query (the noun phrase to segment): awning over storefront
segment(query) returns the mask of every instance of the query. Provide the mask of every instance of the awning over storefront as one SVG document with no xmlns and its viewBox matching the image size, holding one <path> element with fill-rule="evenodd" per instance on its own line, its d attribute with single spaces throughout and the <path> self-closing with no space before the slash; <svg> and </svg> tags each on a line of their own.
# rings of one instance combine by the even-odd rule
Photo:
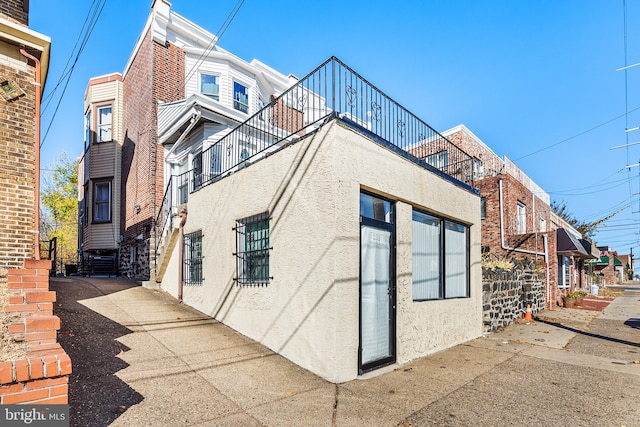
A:
<svg viewBox="0 0 640 427">
<path fill-rule="evenodd" d="M 586 259 L 595 258 L 585 248 L 579 239 L 562 228 L 556 230 L 557 243 L 556 250 L 557 254 L 565 256 L 572 256 Z"/>
<path fill-rule="evenodd" d="M 608 266 L 610 261 L 610 257 L 608 256 L 602 256 L 597 259 L 598 260 L 590 261 L 589 262 L 590 264 L 595 266 L 604 267 Z M 613 263 L 615 267 L 619 267 L 623 266 L 623 264 L 620 259 L 616 256 L 614 254 L 614 259 Z"/>
<path fill-rule="evenodd" d="M 598 259 L 600 253 L 598 249 L 595 245 L 592 240 L 584 239 L 579 239 L 580 242 L 587 253 L 588 254 L 587 258 L 590 259 Z"/>
</svg>

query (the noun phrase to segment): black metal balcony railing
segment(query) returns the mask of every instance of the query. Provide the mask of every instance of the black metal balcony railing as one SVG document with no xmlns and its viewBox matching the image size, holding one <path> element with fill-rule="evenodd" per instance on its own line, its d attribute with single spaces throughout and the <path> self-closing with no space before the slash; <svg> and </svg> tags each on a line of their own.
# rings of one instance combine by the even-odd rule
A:
<svg viewBox="0 0 640 427">
<path fill-rule="evenodd" d="M 161 233 L 155 236 L 157 242 L 163 237 L 170 219 L 176 193 L 182 194 L 185 202 L 188 193 L 195 191 L 307 134 L 317 129 L 330 117 L 337 117 L 355 124 L 383 140 L 403 155 L 427 167 L 431 167 L 462 182 L 470 183 L 474 180 L 473 158 L 336 58 L 331 57 L 321 65 L 263 108 L 203 152 L 194 169 L 184 174 L 171 177 L 156 223 L 156 231 L 161 223 Z M 187 188 L 187 193 L 176 191 L 176 188 Z"/>
<path fill-rule="evenodd" d="M 157 250 L 160 243 L 166 232 L 170 230 L 171 223 L 170 222 L 173 217 L 175 208 L 188 202 L 188 194 L 193 191 L 194 187 L 191 179 L 192 171 L 188 171 L 179 175 L 170 175 L 156 220 L 156 237 L 155 241 Z"/>
<path fill-rule="evenodd" d="M 446 174 L 466 183 L 473 181 L 473 158 L 413 114 L 371 84 L 336 58 L 332 57 L 262 109 L 202 153 L 202 175 L 194 190 L 211 183 L 227 173 L 271 152 L 283 145 L 319 127 L 328 116 L 336 115 L 360 126 L 424 164 L 429 164 Z"/>
</svg>

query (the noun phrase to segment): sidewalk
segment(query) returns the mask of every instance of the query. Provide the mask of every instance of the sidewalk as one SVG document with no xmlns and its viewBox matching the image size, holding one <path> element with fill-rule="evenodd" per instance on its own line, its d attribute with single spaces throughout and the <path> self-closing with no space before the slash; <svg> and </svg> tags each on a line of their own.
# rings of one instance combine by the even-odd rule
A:
<svg viewBox="0 0 640 427">
<path fill-rule="evenodd" d="M 273 426 L 288 425 L 304 426 L 487 425 L 591 425 L 596 416 L 600 425 L 640 425 L 640 409 L 636 408 L 640 390 L 640 366 L 632 361 L 640 358 L 640 332 L 631 319 L 640 319 L 640 291 L 617 299 L 602 312 L 562 309 L 538 313 L 546 322 L 520 323 L 504 330 L 402 366 L 388 367 L 369 377 L 337 385 L 328 382 L 295 365 L 264 347 L 157 290 L 150 290 L 120 279 L 54 278 L 51 287 L 58 292 L 57 314 L 62 318 L 60 341 L 72 358 L 74 370 L 70 386 L 72 425 L 155 426 Z M 629 338 L 606 343 L 616 348 L 605 355 L 591 355 L 567 349 L 599 316 L 616 323 Z M 584 336 L 593 343 L 603 341 L 603 336 Z M 621 396 L 636 397 L 621 403 Z"/>
</svg>

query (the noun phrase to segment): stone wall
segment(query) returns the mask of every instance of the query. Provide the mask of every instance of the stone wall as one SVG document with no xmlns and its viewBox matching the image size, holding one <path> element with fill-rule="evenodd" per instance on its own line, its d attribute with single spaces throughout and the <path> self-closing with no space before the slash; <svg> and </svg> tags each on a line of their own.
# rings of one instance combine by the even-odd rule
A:
<svg viewBox="0 0 640 427">
<path fill-rule="evenodd" d="M 545 309 L 545 289 L 543 271 L 536 271 L 536 264 L 532 261 L 516 261 L 513 269 L 483 268 L 483 326 L 485 331 L 494 331 L 499 328 L 507 326 L 513 323 L 518 319 L 523 317 L 525 308 L 530 304 L 533 314 Z"/>
</svg>

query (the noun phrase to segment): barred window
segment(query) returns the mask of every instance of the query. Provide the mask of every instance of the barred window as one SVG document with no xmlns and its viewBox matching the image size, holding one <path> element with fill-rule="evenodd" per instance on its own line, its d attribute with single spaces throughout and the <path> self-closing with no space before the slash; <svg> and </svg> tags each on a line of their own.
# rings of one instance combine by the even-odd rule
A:
<svg viewBox="0 0 640 427">
<path fill-rule="evenodd" d="M 195 232 L 184 235 L 183 266 L 183 285 L 188 286 L 202 286 L 202 233 L 200 230 Z"/>
<path fill-rule="evenodd" d="M 268 284 L 271 278 L 269 272 L 269 251 L 271 250 L 270 243 L 269 214 L 267 212 L 237 221 L 235 226 L 237 251 L 235 255 L 237 259 L 237 275 L 236 279 L 239 284 Z"/>
</svg>

